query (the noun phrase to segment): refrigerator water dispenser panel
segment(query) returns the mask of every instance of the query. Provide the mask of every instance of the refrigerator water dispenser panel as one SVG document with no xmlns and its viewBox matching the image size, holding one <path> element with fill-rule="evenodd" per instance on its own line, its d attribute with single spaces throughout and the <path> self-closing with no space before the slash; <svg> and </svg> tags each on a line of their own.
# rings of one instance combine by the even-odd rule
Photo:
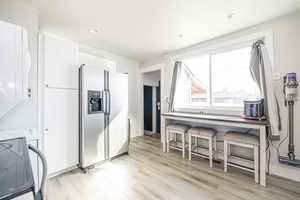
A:
<svg viewBox="0 0 300 200">
<path fill-rule="evenodd" d="M 104 112 L 103 105 L 103 93 L 102 91 L 88 90 L 88 114 L 95 114 Z"/>
</svg>

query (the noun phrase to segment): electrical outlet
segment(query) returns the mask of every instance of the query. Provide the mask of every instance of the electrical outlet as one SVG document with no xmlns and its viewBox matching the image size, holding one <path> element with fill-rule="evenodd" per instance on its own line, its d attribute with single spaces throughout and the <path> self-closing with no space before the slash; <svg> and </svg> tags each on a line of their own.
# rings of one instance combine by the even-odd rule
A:
<svg viewBox="0 0 300 200">
<path fill-rule="evenodd" d="M 273 78 L 273 80 L 281 80 L 282 76 L 282 73 L 278 72 L 276 73 L 274 73 Z"/>
</svg>

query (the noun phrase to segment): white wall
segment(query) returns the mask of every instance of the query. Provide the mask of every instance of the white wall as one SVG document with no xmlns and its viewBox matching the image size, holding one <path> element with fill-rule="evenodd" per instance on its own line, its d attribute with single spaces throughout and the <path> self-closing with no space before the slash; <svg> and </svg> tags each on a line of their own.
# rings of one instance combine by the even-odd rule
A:
<svg viewBox="0 0 300 200">
<path fill-rule="evenodd" d="M 79 52 L 79 59 L 78 57 L 79 63 L 77 64 L 81 65 L 83 64 L 95 66 L 99 65 L 100 66 L 105 66 L 105 68 L 106 70 L 115 72 L 116 70 L 116 63 L 110 60 L 105 59 L 100 57 L 81 52 L 80 54 Z"/>
<path fill-rule="evenodd" d="M 129 85 L 129 102 L 128 115 L 131 121 L 131 137 L 134 137 L 138 135 L 139 126 L 138 115 L 138 85 L 139 81 L 138 77 L 139 73 L 139 64 L 137 61 L 121 56 L 102 50 L 97 49 L 83 45 L 79 45 L 79 51 L 83 53 L 85 53 L 103 58 L 109 60 L 110 60 L 116 63 L 116 70 L 117 72 L 128 73 Z"/>
<path fill-rule="evenodd" d="M 148 72 L 143 74 L 143 81 L 144 85 L 153 86 L 159 87 L 157 86 L 159 86 L 159 82 L 161 78 L 160 75 L 160 71 L 154 71 L 152 72 Z"/>
<path fill-rule="evenodd" d="M 31 7 L 20 1 L 12 0 L 1 0 L 0 13 L 0 20 L 19 25 L 23 27 L 27 30 L 28 34 L 29 44 L 29 49 L 31 57 L 31 61 L 32 65 L 30 70 L 29 79 L 29 86 L 32 90 L 32 98 L 26 102 L 22 102 L 13 109 L 2 118 L 0 120 L 0 129 L 16 129 L 37 128 L 38 124 L 37 87 L 37 63 L 38 29 L 38 14 L 37 10 Z"/>
<path fill-rule="evenodd" d="M 273 33 L 274 70 L 276 74 L 284 75 L 287 72 L 296 72 L 298 75 L 298 80 L 300 83 L 300 27 L 300 10 L 298 12 L 251 27 L 220 37 L 194 45 L 190 47 L 169 53 L 170 56 L 180 55 L 193 50 L 204 48 L 228 41 L 228 40 L 238 38 L 247 35 L 268 30 L 271 29 Z M 300 181 L 300 169 L 282 165 L 278 163 L 275 150 L 273 148 L 272 151 L 271 167 L 270 169 L 271 173 L 291 179 Z M 172 67 L 164 57 L 159 58 L 155 58 L 151 61 L 143 63 L 141 67 L 145 67 L 164 60 L 165 64 L 165 76 L 161 78 L 166 80 L 166 84 L 164 94 L 169 94 Z M 300 124 L 296 122 L 300 120 L 300 100 L 295 105 L 295 152 L 300 160 Z M 287 113 L 282 100 L 282 95 L 280 105 L 283 123 L 283 131 L 280 138 L 284 138 L 286 132 L 287 122 L 286 124 Z M 286 156 L 287 150 L 287 142 L 284 142 L 281 149 L 282 154 Z M 275 84 L 277 94 L 281 94 L 281 83 L 280 81 Z M 274 146 L 278 145 L 278 142 L 274 141 Z"/>
</svg>

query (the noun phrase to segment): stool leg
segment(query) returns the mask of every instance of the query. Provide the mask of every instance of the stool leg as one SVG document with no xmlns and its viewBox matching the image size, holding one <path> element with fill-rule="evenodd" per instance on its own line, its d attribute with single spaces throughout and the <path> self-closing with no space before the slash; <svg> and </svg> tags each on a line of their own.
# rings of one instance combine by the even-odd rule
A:
<svg viewBox="0 0 300 200">
<path fill-rule="evenodd" d="M 185 134 L 182 134 L 182 156 L 184 160 L 185 158 Z"/>
<path fill-rule="evenodd" d="M 175 148 L 176 146 L 177 148 L 177 133 L 174 133 Z"/>
<path fill-rule="evenodd" d="M 259 181 L 259 159 L 258 146 L 254 146 L 254 167 L 255 179 L 255 183 L 257 183 L 258 185 Z"/>
<path fill-rule="evenodd" d="M 169 152 L 169 147 L 170 135 L 170 131 L 167 131 L 167 152 Z"/>
<path fill-rule="evenodd" d="M 196 151 L 198 154 L 198 137 L 193 137 L 195 138 L 195 143 Z"/>
<path fill-rule="evenodd" d="M 217 146 L 216 136 L 214 136 L 214 150 L 215 158 L 217 161 L 218 157 Z"/>
<path fill-rule="evenodd" d="M 191 156 L 192 146 L 192 135 L 190 134 L 188 134 L 189 140 L 189 160 L 191 160 L 192 154 Z"/>
<path fill-rule="evenodd" d="M 212 146 L 213 146 L 212 142 L 212 138 L 207 139 L 209 140 L 209 165 L 212 169 L 213 165 L 213 153 Z"/>
<path fill-rule="evenodd" d="M 227 166 L 228 158 L 228 154 L 227 149 L 228 151 L 228 145 L 226 140 L 224 140 L 224 172 L 227 172 Z"/>
</svg>

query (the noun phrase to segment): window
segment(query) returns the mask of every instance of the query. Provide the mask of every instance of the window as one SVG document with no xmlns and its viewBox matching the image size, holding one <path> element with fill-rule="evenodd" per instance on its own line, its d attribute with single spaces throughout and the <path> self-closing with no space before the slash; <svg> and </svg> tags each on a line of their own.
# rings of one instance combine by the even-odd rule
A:
<svg viewBox="0 0 300 200">
<path fill-rule="evenodd" d="M 201 57 L 185 61 L 182 70 L 180 74 L 178 87 L 176 92 L 175 101 L 175 107 L 185 107 L 189 105 L 196 106 L 209 106 L 209 57 L 210 56 L 206 55 Z"/>
<path fill-rule="evenodd" d="M 183 63 L 179 78 L 179 82 L 175 97 L 175 108 L 191 108 L 226 109 L 230 109 L 234 110 L 241 109 L 243 105 L 243 100 L 246 98 L 252 98 L 259 97 L 260 93 L 258 88 L 251 76 L 249 68 L 251 46 L 225 51 L 218 53 L 213 53 L 189 59 L 183 60 Z"/>
</svg>

